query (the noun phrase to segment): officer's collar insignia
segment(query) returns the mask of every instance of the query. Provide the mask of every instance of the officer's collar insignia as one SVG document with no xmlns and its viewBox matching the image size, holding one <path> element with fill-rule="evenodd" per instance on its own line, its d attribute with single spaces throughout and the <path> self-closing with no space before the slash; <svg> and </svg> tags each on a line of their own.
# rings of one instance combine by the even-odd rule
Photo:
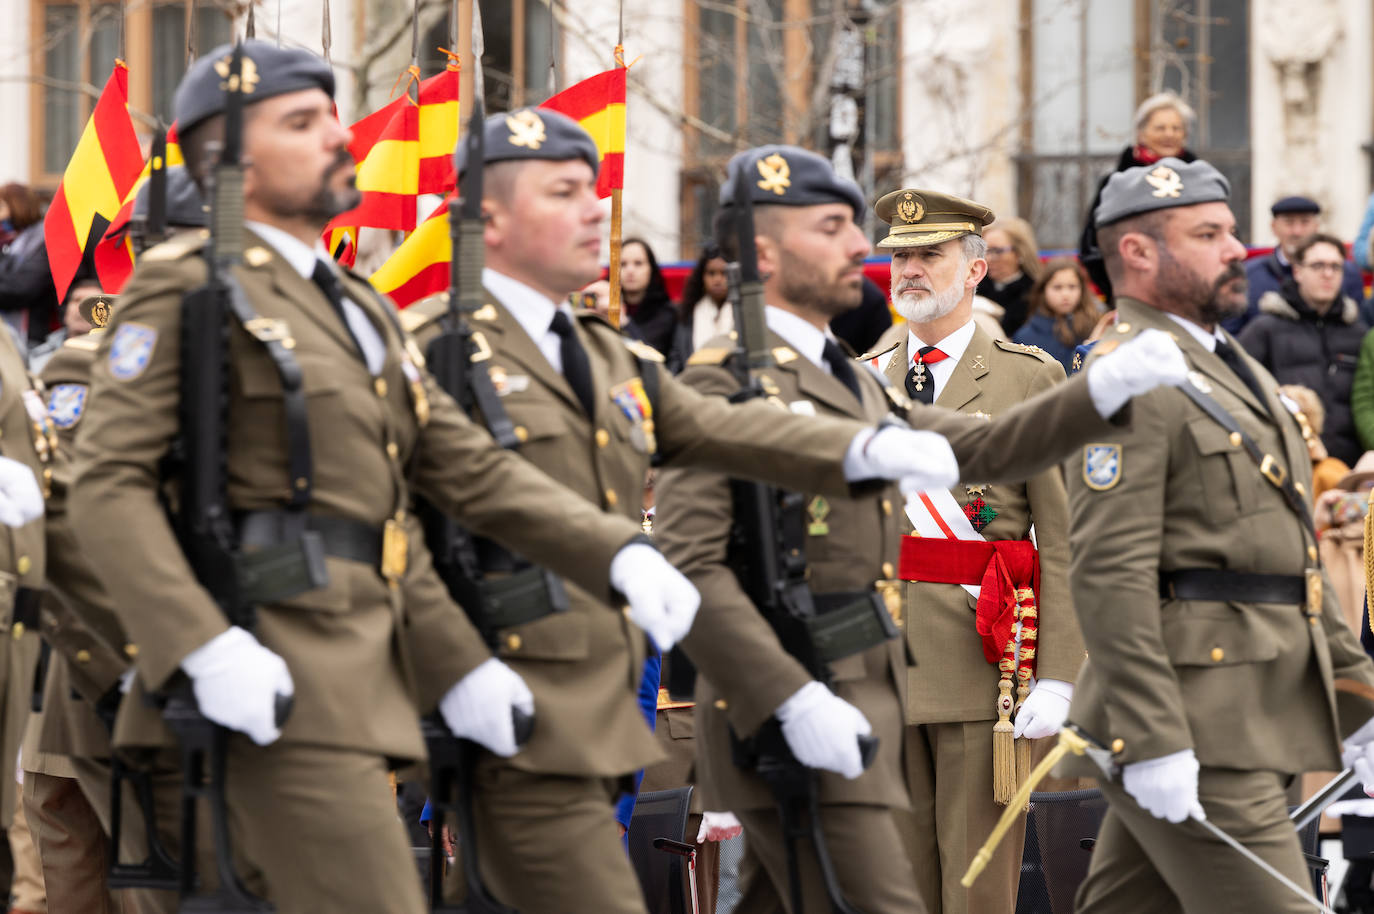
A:
<svg viewBox="0 0 1374 914">
<path fill-rule="evenodd" d="M 782 196 L 790 186 L 790 166 L 784 157 L 776 152 L 757 161 L 757 168 L 762 178 L 756 184 L 761 189 Z"/>
<path fill-rule="evenodd" d="M 123 381 L 130 381 L 140 376 L 148 366 L 158 337 L 158 332 L 156 328 L 142 324 L 129 322 L 121 325 L 117 330 L 111 342 L 108 357 L 109 370 L 114 378 Z"/>
<path fill-rule="evenodd" d="M 988 369 L 983 355 L 975 355 L 972 360 L 970 367 L 971 371 L 982 371 Z"/>
<path fill-rule="evenodd" d="M 260 80 L 254 60 L 246 55 L 241 57 L 241 83 L 239 76 L 231 74 L 232 55 L 228 55 L 214 64 L 215 71 L 223 79 L 219 87 L 225 92 L 238 92 L 241 85 L 243 94 L 253 94 Z"/>
<path fill-rule="evenodd" d="M 1182 179 L 1174 169 L 1164 165 L 1160 165 L 1146 175 L 1145 179 L 1154 189 L 1152 196 L 1159 198 L 1179 198 L 1184 187 Z"/>
<path fill-rule="evenodd" d="M 1119 483 L 1122 473 L 1122 453 L 1121 446 L 1117 444 L 1089 444 L 1084 447 L 1082 473 L 1085 484 L 1093 490 L 1104 491 L 1112 488 Z"/>
<path fill-rule="evenodd" d="M 497 312 L 495 308 L 492 304 L 488 303 L 475 311 L 471 316 L 470 320 L 483 321 L 493 321 L 497 319 Z"/>
<path fill-rule="evenodd" d="M 1196 370 L 1188 371 L 1187 378 L 1188 383 L 1203 394 L 1210 394 L 1213 388 L 1210 382 L 1202 373 Z"/>
<path fill-rule="evenodd" d="M 782 346 L 772 349 L 772 355 L 775 363 L 781 366 L 797 359 L 798 355 L 791 347 Z"/>
<path fill-rule="evenodd" d="M 537 113 L 529 109 L 524 109 L 512 115 L 508 115 L 505 120 L 506 125 L 511 132 L 508 142 L 513 146 L 528 148 L 533 151 L 538 151 L 547 138 L 544 123 Z"/>
<path fill-rule="evenodd" d="M 913 193 L 907 191 L 898 201 L 896 211 L 898 216 L 908 223 L 914 223 L 919 221 L 925 216 L 925 208 L 922 200 Z"/>
<path fill-rule="evenodd" d="M 80 419 L 83 412 L 87 394 L 87 386 L 82 384 L 58 384 L 51 389 L 47 407 L 49 417 L 55 426 L 65 430 L 74 427 Z"/>
</svg>

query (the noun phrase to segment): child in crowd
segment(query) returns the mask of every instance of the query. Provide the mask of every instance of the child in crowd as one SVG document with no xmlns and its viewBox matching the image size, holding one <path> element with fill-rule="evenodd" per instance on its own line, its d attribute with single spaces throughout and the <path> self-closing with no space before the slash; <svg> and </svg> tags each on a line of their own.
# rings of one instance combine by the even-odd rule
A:
<svg viewBox="0 0 1374 914">
<path fill-rule="evenodd" d="M 1032 288 L 1029 297 L 1030 316 L 1027 321 L 1013 336 L 1015 342 L 1034 345 L 1048 352 L 1062 363 L 1066 372 L 1070 372 L 1075 346 L 1089 338 L 1101 314 L 1100 304 L 1092 293 L 1083 269 L 1075 260 L 1063 258 L 1050 261 Z"/>
</svg>

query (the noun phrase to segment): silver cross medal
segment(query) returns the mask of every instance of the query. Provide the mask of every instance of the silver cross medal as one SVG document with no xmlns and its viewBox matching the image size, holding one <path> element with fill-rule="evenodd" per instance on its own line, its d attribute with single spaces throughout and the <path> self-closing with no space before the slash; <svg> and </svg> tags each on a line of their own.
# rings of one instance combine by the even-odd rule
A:
<svg viewBox="0 0 1374 914">
<path fill-rule="evenodd" d="M 919 391 L 923 390 L 923 386 L 926 379 L 926 367 L 924 363 L 920 361 L 916 361 L 913 366 L 913 378 L 916 390 Z"/>
</svg>

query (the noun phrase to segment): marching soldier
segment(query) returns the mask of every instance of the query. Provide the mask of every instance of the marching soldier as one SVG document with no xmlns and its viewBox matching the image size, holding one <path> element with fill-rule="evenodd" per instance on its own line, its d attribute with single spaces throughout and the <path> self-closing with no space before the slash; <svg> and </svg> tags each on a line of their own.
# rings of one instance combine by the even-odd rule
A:
<svg viewBox="0 0 1374 914">
<path fill-rule="evenodd" d="M 408 509 L 413 488 L 467 525 L 518 549 L 609 601 L 613 587 L 628 597 L 630 618 L 673 632 L 690 624 L 697 595 L 642 539 L 638 524 L 602 513 L 491 441 L 432 383 L 383 300 L 362 278 L 338 273 L 316 242 L 328 219 L 358 202 L 347 132 L 332 113 L 333 76 L 326 62 L 307 52 L 250 41 L 218 48 L 194 63 L 179 87 L 174 106 L 188 169 L 204 182 L 213 148 L 235 149 L 240 138 L 227 134 L 241 94 L 245 234 L 242 260 L 219 277 L 234 290 L 225 346 L 224 520 L 233 522 L 233 568 L 268 555 L 288 558 L 291 584 L 257 600 L 255 631 L 229 623 L 219 605 L 189 565 L 165 513 L 163 466 L 184 428 L 220 403 L 182 403 L 182 391 L 199 364 L 183 364 L 183 295 L 207 282 L 201 239 L 176 239 L 145 253 L 96 352 L 70 505 L 81 542 L 129 636 L 141 686 L 160 691 L 185 672 L 202 715 L 227 729 L 227 799 L 234 850 L 254 890 L 267 893 L 279 911 L 423 911 L 424 905 L 387 779 L 388 758 L 418 758 L 423 751 L 417 712 L 437 705 L 452 730 L 503 753 L 516 750 L 512 710 L 535 711 L 521 679 L 489 654 L 461 611 L 447 598 L 406 604 L 400 588 L 419 543 Z M 121 705 L 122 732 L 147 713 L 136 689 Z M 294 712 L 281 723 L 282 699 L 293 698 Z M 233 588 L 263 586 L 239 575 Z"/>
<path fill-rule="evenodd" d="M 1016 901 L 1025 826 L 1014 827 L 991 866 L 971 890 L 959 886 L 959 877 L 1029 767 L 1028 740 L 1056 733 L 1066 714 L 1083 648 L 1068 590 L 1068 502 L 1059 468 L 1053 466 L 1022 483 L 992 485 L 966 477 L 955 489 L 927 491 L 908 501 L 899 563 L 909 655 L 918 661 L 905 669 L 905 766 L 913 813 L 899 818 L 923 898 L 934 914 L 1012 914 Z M 912 399 L 984 418 L 994 417 L 1065 379 L 1061 364 L 1040 349 L 990 338 L 973 320 L 972 298 L 986 267 L 982 230 L 994 217 L 988 208 L 959 197 L 914 188 L 893 191 L 876 202 L 875 213 L 893 229 L 877 246 L 892 251 L 892 302 L 907 321 L 881 340 L 873 363 Z M 1005 601 L 1009 588 L 1029 597 Z M 1020 649 L 1013 629 L 1021 623 Z"/>
<path fill-rule="evenodd" d="M 803 843 L 795 873 L 789 873 L 784 837 L 769 789 L 757 773 L 736 766 L 734 748 L 775 717 L 790 751 L 801 764 L 820 770 L 821 829 L 831 849 L 840 890 L 857 909 L 873 914 L 923 910 L 911 861 L 904 852 L 894 813 L 910 808 L 901 764 L 903 719 L 899 696 L 906 673 L 905 648 L 895 637 L 829 663 L 832 690 L 786 649 L 747 595 L 730 565 L 733 514 L 730 480 L 723 474 L 684 469 L 659 472 L 656 534 L 666 553 L 702 591 L 702 609 L 683 646 L 697 666 L 697 773 L 711 799 L 738 815 L 747 836 L 740 911 L 782 909 L 799 914 L 788 884 L 798 875 L 805 912 L 831 909 L 815 849 Z M 852 361 L 826 329 L 831 318 L 860 304 L 862 262 L 870 247 L 859 226 L 865 204 L 857 185 L 838 177 L 825 159 L 794 146 L 766 146 L 741 153 L 731 160 L 717 242 L 732 252 L 735 187 L 744 181 L 755 210 L 759 274 L 764 277 L 768 341 L 776 366 L 758 380 L 773 400 L 795 414 L 880 420 L 894 407 L 910 406 L 905 395 Z M 1104 402 L 1074 381 L 989 421 L 916 404 L 907 416 L 913 426 L 943 434 L 954 448 L 960 475 L 994 482 L 1043 471 L 1072 444 L 1098 438 L 1127 396 Z M 847 612 L 877 587 L 895 617 L 901 602 L 896 570 L 901 527 L 898 487 L 888 486 L 841 499 L 802 487 L 808 581 L 817 603 Z M 721 336 L 693 354 L 681 379 L 706 394 L 724 399 L 740 387 L 730 364 L 737 350 L 730 339 Z M 1171 343 L 1160 335 L 1147 352 L 1129 353 L 1114 381 L 1129 388 L 1182 378 Z M 871 733 L 880 739 L 875 762 L 863 771 L 857 738 Z M 920 662 L 928 659 L 923 639 L 912 638 Z"/>
<path fill-rule="evenodd" d="M 1188 385 L 1136 399 L 1132 423 L 1088 444 L 1065 466 L 1071 507 L 1072 589 L 1088 653 L 1073 700 L 1071 718 L 1108 747 L 1121 778 L 1101 779 L 1109 805 L 1077 903 L 1079 914 L 1179 911 L 1310 912 L 1313 902 L 1288 893 L 1191 819 L 1207 818 L 1299 885 L 1307 884 L 1307 868 L 1286 807 L 1286 787 L 1300 771 L 1337 769 L 1343 734 L 1348 763 L 1374 758 L 1374 670 L 1345 623 L 1319 560 L 1307 507 L 1311 465 L 1299 426 L 1277 393 L 1275 380 L 1218 325 L 1245 308 L 1244 248 L 1236 239 L 1227 181 L 1211 164 L 1167 158 L 1111 176 L 1095 216 L 1120 318 L 1086 360 L 1087 371 L 1140 335 L 1157 330 L 1173 333 L 1190 367 Z"/>
</svg>

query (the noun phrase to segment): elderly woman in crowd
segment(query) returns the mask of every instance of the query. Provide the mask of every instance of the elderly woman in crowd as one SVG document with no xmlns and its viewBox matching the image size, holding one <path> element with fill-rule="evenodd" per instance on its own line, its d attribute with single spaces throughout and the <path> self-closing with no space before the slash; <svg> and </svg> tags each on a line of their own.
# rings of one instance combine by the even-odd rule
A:
<svg viewBox="0 0 1374 914">
<path fill-rule="evenodd" d="M 1025 220 L 1018 218 L 997 219 L 984 230 L 984 238 L 987 244 L 987 275 L 978 285 L 976 294 L 995 302 L 1002 308 L 1001 323 L 1007 336 L 1013 336 L 1028 318 L 1029 296 L 1032 287 L 1041 274 L 1038 248 L 1032 227 Z"/>
</svg>

